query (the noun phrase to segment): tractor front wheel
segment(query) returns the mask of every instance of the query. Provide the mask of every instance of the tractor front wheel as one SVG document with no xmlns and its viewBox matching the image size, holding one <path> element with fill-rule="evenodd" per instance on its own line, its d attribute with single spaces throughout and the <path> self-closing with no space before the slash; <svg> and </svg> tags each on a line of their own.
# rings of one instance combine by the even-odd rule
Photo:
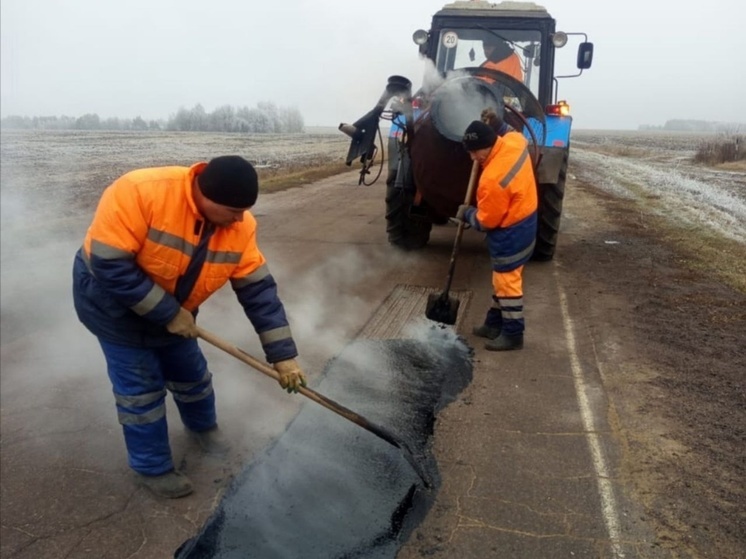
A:
<svg viewBox="0 0 746 559">
<path fill-rule="evenodd" d="M 429 241 L 432 226 L 432 222 L 425 217 L 417 217 L 411 215 L 413 200 L 413 195 L 408 193 L 405 189 L 394 186 L 397 172 L 393 170 L 389 172 L 387 180 L 386 203 L 386 229 L 389 243 L 405 250 L 417 250 L 423 248 Z"/>
</svg>

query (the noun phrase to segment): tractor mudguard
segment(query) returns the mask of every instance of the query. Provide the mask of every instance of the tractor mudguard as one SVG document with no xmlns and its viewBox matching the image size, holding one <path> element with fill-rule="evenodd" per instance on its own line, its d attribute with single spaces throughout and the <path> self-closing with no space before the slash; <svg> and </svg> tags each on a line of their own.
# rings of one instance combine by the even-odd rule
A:
<svg viewBox="0 0 746 559">
<path fill-rule="evenodd" d="M 558 182 L 561 171 L 567 160 L 568 148 L 548 147 L 544 146 L 541 150 L 541 161 L 536 171 L 536 176 L 538 184 L 554 184 Z"/>
</svg>

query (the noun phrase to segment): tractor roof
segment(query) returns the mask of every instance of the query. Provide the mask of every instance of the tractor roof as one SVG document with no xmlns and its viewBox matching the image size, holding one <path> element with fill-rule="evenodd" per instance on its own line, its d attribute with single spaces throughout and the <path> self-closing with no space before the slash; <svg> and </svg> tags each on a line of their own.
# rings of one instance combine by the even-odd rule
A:
<svg viewBox="0 0 746 559">
<path fill-rule="evenodd" d="M 505 1 L 498 3 L 493 3 L 482 0 L 459 0 L 445 5 L 435 16 L 459 16 L 482 17 L 515 17 L 538 18 L 551 18 L 545 7 L 539 5 L 532 2 L 521 2 Z"/>
</svg>

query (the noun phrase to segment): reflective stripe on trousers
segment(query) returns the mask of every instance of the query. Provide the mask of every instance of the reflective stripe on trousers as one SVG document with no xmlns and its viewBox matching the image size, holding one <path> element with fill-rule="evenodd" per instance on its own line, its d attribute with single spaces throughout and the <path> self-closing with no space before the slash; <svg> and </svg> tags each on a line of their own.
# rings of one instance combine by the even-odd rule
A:
<svg viewBox="0 0 746 559">
<path fill-rule="evenodd" d="M 490 307 L 487 312 L 485 319 L 484 324 L 490 327 L 498 330 L 502 330 L 502 317 L 501 310 L 499 304 L 499 300 L 494 294 L 492 298 L 492 303 Z"/>
<path fill-rule="evenodd" d="M 107 369 L 113 389 L 119 421 L 122 426 L 130 467 L 136 471 L 148 475 L 157 475 L 173 469 L 166 416 L 166 389 L 171 390 L 184 425 L 190 430 L 199 432 L 212 428 L 216 423 L 215 400 L 211 380 L 206 361 L 195 339 L 183 339 L 164 347 L 144 348 L 125 346 L 99 340 L 107 362 Z"/>
<path fill-rule="evenodd" d="M 523 302 L 522 277 L 523 265 L 514 270 L 507 272 L 493 272 L 492 279 L 494 294 L 501 312 L 502 324 L 502 332 L 509 336 L 522 334 L 525 328 L 525 324 L 523 312 Z"/>
</svg>

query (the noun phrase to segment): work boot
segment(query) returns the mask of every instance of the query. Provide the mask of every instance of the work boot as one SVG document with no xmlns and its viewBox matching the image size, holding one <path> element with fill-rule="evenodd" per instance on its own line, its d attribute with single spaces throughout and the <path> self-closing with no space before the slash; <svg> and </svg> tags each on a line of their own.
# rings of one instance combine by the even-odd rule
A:
<svg viewBox="0 0 746 559">
<path fill-rule="evenodd" d="M 220 430 L 216 426 L 205 431 L 198 432 L 187 430 L 189 436 L 200 448 L 204 453 L 216 456 L 225 456 L 230 450 L 230 445 L 225 438 Z"/>
<path fill-rule="evenodd" d="M 158 497 L 173 499 L 187 496 L 193 492 L 193 487 L 191 482 L 187 476 L 176 470 L 172 470 L 163 474 L 154 476 L 150 476 L 138 473 L 140 483 Z"/>
<path fill-rule="evenodd" d="M 474 327 L 472 333 L 477 336 L 488 339 L 493 340 L 499 336 L 501 332 L 501 328 L 487 325 L 488 324 L 483 324 L 479 326 Z"/>
<path fill-rule="evenodd" d="M 523 345 L 523 336 L 522 334 L 510 336 L 503 334 L 494 339 L 485 343 L 485 349 L 492 351 L 505 351 L 522 349 Z"/>
</svg>

